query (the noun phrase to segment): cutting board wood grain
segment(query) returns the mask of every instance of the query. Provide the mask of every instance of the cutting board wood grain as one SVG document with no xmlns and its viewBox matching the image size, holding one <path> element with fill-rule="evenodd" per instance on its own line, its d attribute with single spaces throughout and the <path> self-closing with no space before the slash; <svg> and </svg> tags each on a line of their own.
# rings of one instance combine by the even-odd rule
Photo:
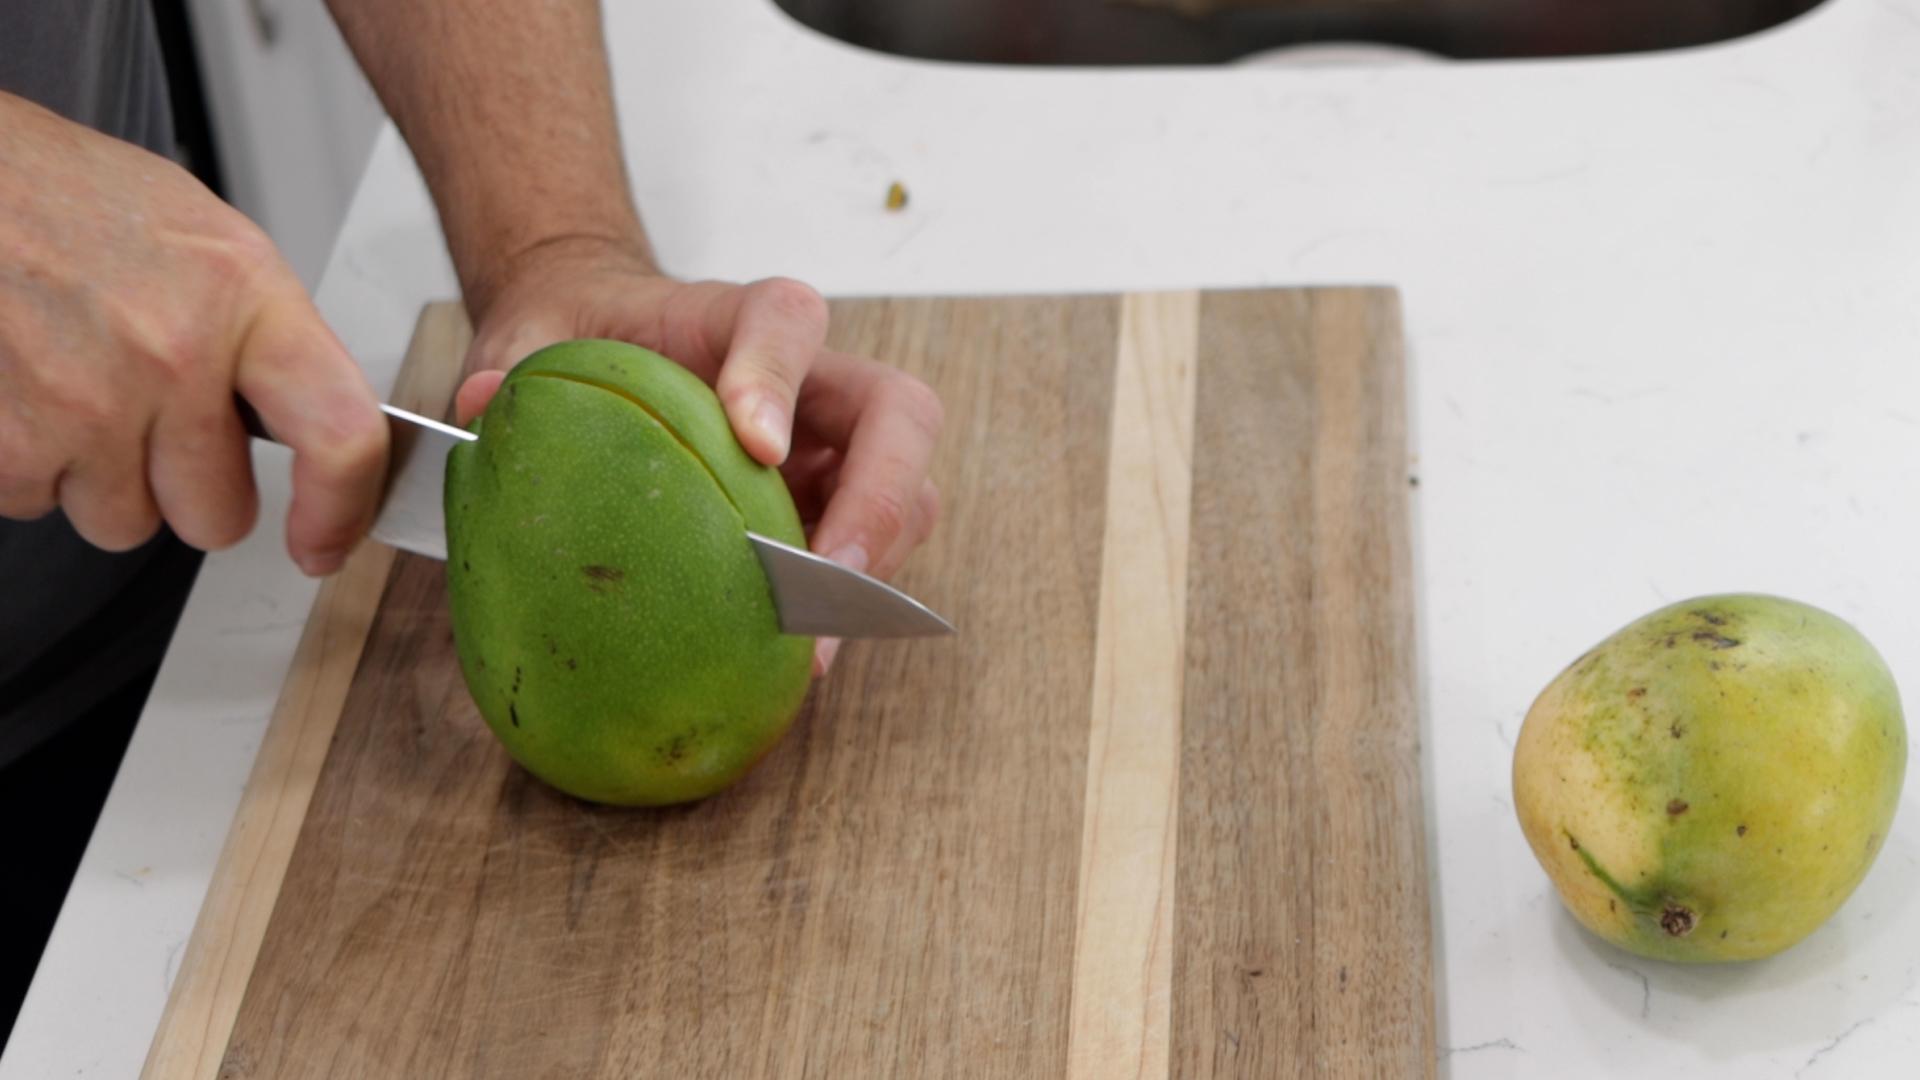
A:
<svg viewBox="0 0 1920 1080">
<path fill-rule="evenodd" d="M 1036 1077 L 1421 1076 L 1435 1071 L 1428 881 L 1419 779 L 1402 367 L 1396 298 L 1389 290 L 1333 289 L 1051 297 L 835 301 L 831 346 L 891 361 L 939 390 L 949 419 L 936 469 L 946 517 L 900 581 L 960 625 L 958 639 L 849 643 L 783 743 L 735 789 L 694 806 L 649 812 L 593 807 L 555 793 L 511 764 L 479 719 L 459 679 L 439 564 L 369 546 L 321 593 L 148 1060 L 148 1077 Z M 458 308 L 427 310 L 399 388 L 419 410 L 443 413 L 465 349 Z"/>
</svg>

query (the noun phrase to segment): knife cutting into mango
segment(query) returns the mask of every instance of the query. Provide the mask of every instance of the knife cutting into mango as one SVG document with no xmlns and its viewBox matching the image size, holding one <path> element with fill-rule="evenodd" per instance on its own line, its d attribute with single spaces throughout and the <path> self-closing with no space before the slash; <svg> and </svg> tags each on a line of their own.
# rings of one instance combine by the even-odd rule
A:
<svg viewBox="0 0 1920 1080">
<path fill-rule="evenodd" d="M 517 761 L 547 782 L 582 799 L 621 805 L 664 805 L 706 797 L 736 781 L 783 735 L 809 688 L 814 637 L 915 637 L 955 633 L 949 621 L 893 586 L 808 552 L 795 505 L 778 471 L 755 461 L 735 440 L 720 401 L 695 374 L 647 349 L 614 341 L 572 341 L 544 348 L 516 365 L 484 411 L 466 430 L 385 404 L 393 437 L 389 479 L 370 533 L 377 542 L 447 562 L 449 608 L 463 674 L 480 712 Z M 251 408 L 239 403 L 249 433 L 271 439 Z"/>
</svg>

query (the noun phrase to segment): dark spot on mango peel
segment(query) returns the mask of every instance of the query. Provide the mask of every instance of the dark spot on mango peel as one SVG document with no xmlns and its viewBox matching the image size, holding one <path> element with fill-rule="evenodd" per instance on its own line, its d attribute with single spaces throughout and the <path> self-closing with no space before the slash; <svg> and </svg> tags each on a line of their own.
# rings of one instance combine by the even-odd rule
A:
<svg viewBox="0 0 1920 1080">
<path fill-rule="evenodd" d="M 1689 804 L 1684 800 L 1677 798 L 1670 800 L 1666 807 L 1666 811 L 1669 816 L 1677 816 L 1686 812 L 1689 808 Z"/>
<path fill-rule="evenodd" d="M 1726 618 L 1713 612 L 1705 610 L 1696 610 L 1689 613 L 1699 618 L 1714 626 L 1722 626 L 1726 624 Z"/>
<path fill-rule="evenodd" d="M 1575 851 L 1580 851 L 1580 846 L 1576 838 L 1569 834 L 1568 838 L 1571 849 Z"/>
<path fill-rule="evenodd" d="M 1691 933 L 1695 926 L 1695 914 L 1689 909 L 1676 903 L 1668 903 L 1663 909 L 1660 916 L 1660 924 L 1664 932 L 1673 937 L 1682 937 Z"/>
<path fill-rule="evenodd" d="M 1677 739 L 1682 737 L 1685 729 L 1677 719 L 1670 726 L 1670 733 L 1673 738 Z"/>
<path fill-rule="evenodd" d="M 687 735 L 676 735 L 669 744 L 661 749 L 660 755 L 663 761 L 670 764 L 677 763 L 687 755 Z"/>
<path fill-rule="evenodd" d="M 1740 837 L 1744 837 L 1748 830 L 1746 825 L 1741 824 L 1736 827 L 1736 835 Z"/>
<path fill-rule="evenodd" d="M 1691 636 L 1694 641 L 1703 643 L 1714 649 L 1727 649 L 1739 646 L 1741 644 L 1740 640 L 1728 637 L 1711 630 L 1700 630 L 1694 632 Z"/>
<path fill-rule="evenodd" d="M 509 708 L 509 715 L 512 726 L 518 728 L 520 724 L 517 713 L 517 705 L 510 703 Z"/>
<path fill-rule="evenodd" d="M 601 595 L 606 595 L 610 588 L 622 585 L 626 573 L 616 568 L 600 565 L 588 565 L 580 568 L 587 579 L 587 586 L 589 590 Z"/>
<path fill-rule="evenodd" d="M 1632 700 L 1637 700 L 1645 696 L 1647 692 L 1645 687 L 1636 687 L 1628 691 L 1627 697 Z"/>
<path fill-rule="evenodd" d="M 733 546 L 703 543 L 713 530 L 739 523 L 784 539 L 804 539 L 778 475 L 741 455 L 711 389 L 670 361 L 610 342 L 573 342 L 518 370 L 514 388 L 489 409 L 487 442 L 464 445 L 448 460 L 455 527 L 462 506 L 479 516 L 455 542 L 449 597 L 463 650 L 517 656 L 536 671 L 528 705 L 542 708 L 543 735 L 526 744 L 515 693 L 501 715 L 498 677 L 490 672 L 471 681 L 475 703 L 495 729 L 504 717 L 509 744 L 534 776 L 589 802 L 651 805 L 701 799 L 735 780 L 783 730 L 806 687 L 806 656 L 794 641 L 728 610 L 715 612 L 712 633 L 767 629 L 765 645 L 757 638 L 738 650 L 703 647 L 718 586 L 729 585 L 758 605 L 770 598 L 758 560 L 738 558 Z M 651 702 L 657 698 L 699 725 L 674 749 L 672 727 L 627 754 L 585 754 L 574 736 L 620 720 L 629 701 Z M 699 528 L 660 530 L 627 527 L 635 511 L 632 500 L 603 497 L 602 484 L 660 488 Z M 571 644 L 618 639 L 626 656 L 643 656 L 652 642 L 674 667 L 671 679 L 653 677 L 659 663 L 582 665 L 576 654 L 558 655 L 558 629 L 539 629 L 565 627 Z M 704 587 L 677 592 L 694 610 L 634 628 L 629 602 L 652 601 L 663 573 Z M 637 468 L 608 470 L 585 453 L 603 434 L 638 455 Z M 487 582 L 461 569 L 470 549 L 489 567 Z M 510 404 L 521 386 L 530 387 L 527 424 Z M 566 499 L 553 493 L 578 476 L 584 495 Z M 617 549 L 575 546 L 580 538 L 619 540 Z M 716 468 L 692 469 L 710 440 Z M 660 756 L 673 749 L 685 768 L 667 765 Z M 485 546 L 488 536 L 503 536 L 506 552 Z M 722 478 L 748 508 L 741 513 Z M 616 355 L 633 355 L 634 365 L 614 363 Z M 576 560 L 604 558 L 621 561 L 589 565 Z M 605 594 L 578 596 L 597 585 Z"/>
</svg>

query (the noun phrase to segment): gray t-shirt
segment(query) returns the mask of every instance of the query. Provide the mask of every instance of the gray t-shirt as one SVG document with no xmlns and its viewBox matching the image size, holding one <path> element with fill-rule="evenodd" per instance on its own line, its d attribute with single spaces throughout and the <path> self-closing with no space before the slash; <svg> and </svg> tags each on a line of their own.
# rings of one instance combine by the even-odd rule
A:
<svg viewBox="0 0 1920 1080">
<path fill-rule="evenodd" d="M 27 99 L 80 123 L 164 154 L 172 150 L 166 80 L 153 16 L 147 0 L 6 0 L 0 7 L 0 90 Z"/>
<path fill-rule="evenodd" d="M 115 556 L 90 548 L 57 512 L 33 522 L 0 521 L 0 768 L 150 670 L 163 652 L 198 560 L 167 532 L 137 551 Z M 0 0 L 0 91 L 29 99 L 73 120 L 164 154 L 173 150 L 166 81 L 153 15 L 146 0 Z"/>
</svg>

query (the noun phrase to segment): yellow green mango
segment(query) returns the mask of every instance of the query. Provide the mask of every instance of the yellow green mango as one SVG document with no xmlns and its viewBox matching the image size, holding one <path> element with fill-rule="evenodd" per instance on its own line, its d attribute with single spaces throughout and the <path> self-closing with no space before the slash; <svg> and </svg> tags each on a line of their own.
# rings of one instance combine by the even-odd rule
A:
<svg viewBox="0 0 1920 1080">
<path fill-rule="evenodd" d="M 1833 914 L 1868 872 L 1892 825 L 1906 767 L 1907 737 L 1895 681 L 1878 652 L 1849 623 L 1809 605 L 1765 595 L 1720 595 L 1673 604 L 1629 624 L 1572 663 L 1539 696 L 1525 718 L 1512 761 L 1513 802 L 1526 838 L 1569 911 L 1592 933 L 1641 956 L 1684 962 L 1738 961 L 1770 956 L 1803 939 Z"/>
<path fill-rule="evenodd" d="M 707 797 L 740 779 L 784 734 L 808 689 L 813 642 L 781 633 L 768 581 L 746 535 L 749 530 L 801 547 L 806 543 L 791 497 L 777 471 L 758 464 L 741 448 L 716 397 L 700 379 L 665 357 L 622 342 L 587 340 L 551 345 L 516 365 L 471 429 L 480 437 L 451 451 L 446 475 L 447 579 L 455 642 L 463 674 L 481 714 L 515 760 L 549 784 L 584 800 L 621 805 L 665 805 Z"/>
</svg>

